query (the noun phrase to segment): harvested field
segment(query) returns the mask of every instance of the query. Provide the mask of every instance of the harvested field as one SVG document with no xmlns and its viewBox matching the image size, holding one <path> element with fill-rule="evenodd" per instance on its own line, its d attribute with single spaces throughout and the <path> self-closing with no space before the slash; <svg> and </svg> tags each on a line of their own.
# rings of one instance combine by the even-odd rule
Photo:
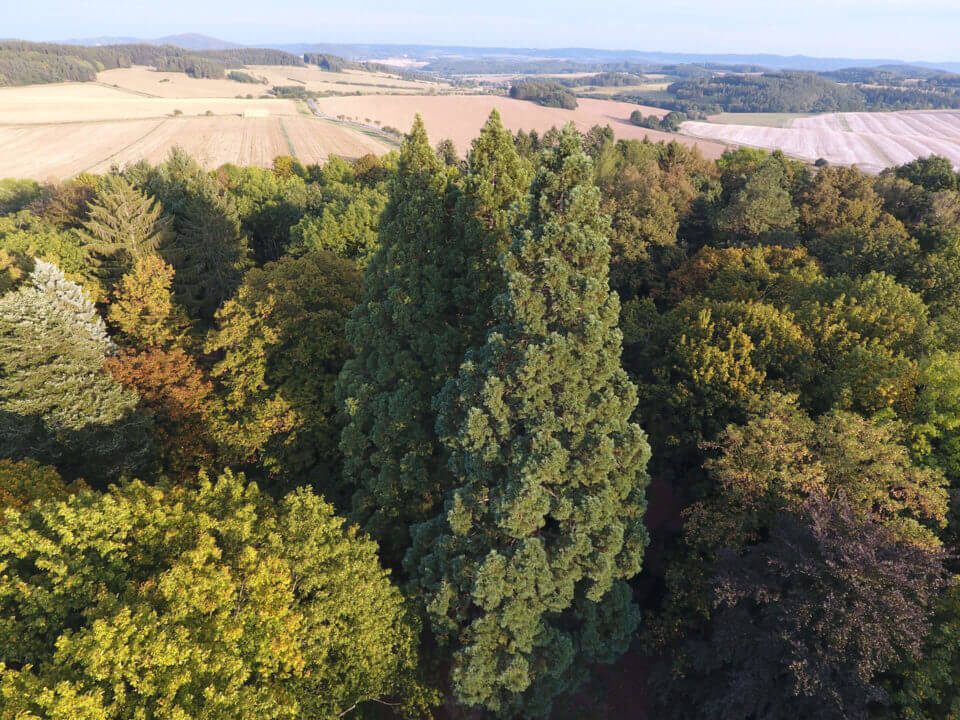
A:
<svg viewBox="0 0 960 720">
<path fill-rule="evenodd" d="M 742 125 L 750 125 L 766 127 L 792 127 L 795 120 L 815 116 L 809 113 L 722 113 L 708 117 L 709 122 L 721 124 Z"/>
<path fill-rule="evenodd" d="M 215 115 L 240 115 L 246 110 L 266 110 L 272 115 L 298 115 L 295 101 L 278 99 L 254 100 L 227 98 L 154 98 L 92 83 L 67 83 L 5 88 L 0 88 L 0 125 L 21 125 L 39 123 L 54 123 L 157 118 L 169 116 L 179 109 L 184 115 L 204 115 L 208 110 Z"/>
<path fill-rule="evenodd" d="M 570 89 L 579 94 L 581 93 L 593 96 L 605 96 L 610 97 L 627 93 L 631 93 L 662 90 L 669 86 L 669 83 L 647 83 L 642 84 L 615 86 L 579 86 Z"/>
<path fill-rule="evenodd" d="M 749 125 L 725 125 L 697 122 L 684 123 L 681 131 L 692 136 L 770 149 L 779 149 L 792 156 L 811 161 L 822 157 L 833 164 L 856 165 L 865 171 L 876 172 L 884 168 L 909 162 L 916 158 L 937 154 L 949 158 L 956 167 L 960 167 L 960 112 L 953 111 L 941 112 L 906 111 L 887 113 L 837 113 L 794 119 L 789 127 L 778 128 Z"/>
<path fill-rule="evenodd" d="M 291 66 L 249 66 L 239 71 L 264 80 L 261 84 L 243 83 L 226 79 L 200 79 L 190 77 L 183 73 L 158 72 L 148 67 L 137 66 L 100 72 L 98 82 L 134 93 L 166 98 L 234 98 L 238 95 L 259 97 L 274 86 L 301 85 L 307 90 L 319 92 L 362 93 L 421 93 L 449 87 L 445 84 L 409 81 L 384 73 L 371 73 L 349 70 L 339 73 L 325 71 L 316 66 L 299 67 Z"/>
<path fill-rule="evenodd" d="M 652 141 L 677 141 L 689 145 L 696 145 L 707 158 L 717 158 L 727 147 L 722 143 L 696 140 L 635 126 L 629 122 L 630 113 L 639 109 L 645 114 L 663 116 L 667 110 L 601 99 L 581 99 L 575 111 L 543 107 L 530 102 L 492 95 L 447 95 L 442 96 L 382 96 L 321 98 L 315 102 L 322 112 L 331 117 L 343 116 L 362 121 L 369 118 L 404 131 L 409 129 L 416 113 L 420 112 L 434 142 L 449 137 L 461 153 L 465 152 L 479 132 L 492 109 L 498 109 L 506 126 L 511 130 L 536 130 L 540 132 L 573 121 L 579 130 L 585 131 L 595 125 L 610 125 L 618 138 L 639 139 L 647 137 Z"/>
<path fill-rule="evenodd" d="M 123 165 L 145 159 L 153 163 L 163 161 L 173 146 L 181 146 L 210 170 L 226 162 L 270 167 L 275 156 L 294 154 L 304 163 L 324 162 L 330 155 L 354 158 L 367 153 L 381 154 L 390 150 L 391 146 L 365 134 L 340 125 L 304 116 L 247 119 L 236 117 L 183 117 L 146 120 L 7 126 L 0 126 L 0 177 L 28 177 L 42 180 L 63 179 L 83 171 L 105 172 L 114 164 Z"/>
<path fill-rule="evenodd" d="M 80 123 L 65 125 L 0 126 L 0 177 L 21 177 L 42 180 L 57 180 L 66 178 L 104 162 L 114 153 L 136 142 L 158 128 L 165 121 L 153 119 L 124 122 L 94 123 Z"/>
</svg>

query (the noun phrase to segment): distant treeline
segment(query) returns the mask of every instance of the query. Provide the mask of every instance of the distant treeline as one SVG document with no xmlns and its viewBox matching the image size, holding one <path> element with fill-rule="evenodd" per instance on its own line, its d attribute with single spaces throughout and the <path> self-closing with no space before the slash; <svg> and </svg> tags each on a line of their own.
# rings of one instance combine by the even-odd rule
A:
<svg viewBox="0 0 960 720">
<path fill-rule="evenodd" d="M 241 68 L 248 64 L 267 65 L 304 65 L 299 56 L 273 49 L 246 48 L 205 51 L 192 51 L 176 47 L 138 44 L 92 47 L 3 40 L 0 44 L 0 86 L 25 85 L 39 83 L 78 81 L 94 81 L 99 71 L 138 65 L 149 65 L 165 71 L 183 72 L 195 77 L 224 78 L 228 68 Z"/>
<path fill-rule="evenodd" d="M 672 111 L 661 118 L 655 115 L 644 116 L 640 110 L 636 110 L 631 113 L 630 120 L 632 124 L 642 127 L 669 132 L 675 132 L 679 130 L 681 124 L 689 118 L 683 113 Z"/>
<path fill-rule="evenodd" d="M 381 63 L 366 61 L 350 61 L 340 56 L 324 53 L 305 53 L 303 57 L 304 63 L 316 65 L 325 70 L 332 72 L 341 72 L 349 69 L 377 73 L 385 73 L 397 76 L 407 80 L 436 81 L 438 77 L 432 73 L 412 71 Z"/>
<path fill-rule="evenodd" d="M 303 86 L 299 85 L 285 85 L 283 86 L 273 86 L 270 92 L 277 97 L 295 99 L 307 99 L 316 96 L 316 93 L 312 93 Z"/>
<path fill-rule="evenodd" d="M 567 87 L 599 86 L 607 87 L 632 86 L 642 84 L 644 80 L 640 75 L 621 72 L 604 72 L 594 75 L 559 79 L 558 82 Z"/>
<path fill-rule="evenodd" d="M 522 100 L 529 100 L 545 106 L 567 109 L 576 109 L 578 105 L 576 97 L 570 90 L 557 82 L 549 81 L 531 81 L 517 82 L 510 87 L 510 97 Z"/>
<path fill-rule="evenodd" d="M 559 74 L 582 73 L 625 73 L 637 75 L 648 73 L 656 73 L 679 78 L 696 77 L 708 77 L 720 72 L 742 73 L 751 72 L 762 72 L 769 69 L 761 66 L 745 64 L 727 65 L 714 63 L 692 64 L 663 64 L 622 61 L 618 62 L 588 63 L 564 60 L 550 60 L 499 58 L 478 58 L 466 59 L 444 58 L 429 63 L 423 70 L 444 75 L 485 74 Z"/>
<path fill-rule="evenodd" d="M 340 72 L 347 68 L 352 64 L 343 57 L 325 53 L 305 53 L 303 57 L 304 63 L 316 65 L 325 70 L 333 72 Z"/>
<path fill-rule="evenodd" d="M 816 73 L 785 72 L 757 75 L 727 75 L 686 80 L 673 83 L 668 89 L 671 100 L 648 99 L 650 104 L 685 113 L 746 112 L 785 112 L 808 113 L 893 110 L 906 109 L 936 109 L 960 107 L 960 91 L 941 88 L 926 82 L 907 86 L 842 84 Z"/>
<path fill-rule="evenodd" d="M 255 84 L 261 83 L 262 81 L 248 73 L 236 70 L 232 70 L 227 75 L 227 79 L 242 83 Z"/>
<path fill-rule="evenodd" d="M 224 64 L 217 60 L 193 56 L 181 56 L 177 57 L 160 57 L 155 64 L 158 71 L 171 72 L 182 72 L 193 78 L 224 78 L 226 74 L 226 68 Z"/>
</svg>

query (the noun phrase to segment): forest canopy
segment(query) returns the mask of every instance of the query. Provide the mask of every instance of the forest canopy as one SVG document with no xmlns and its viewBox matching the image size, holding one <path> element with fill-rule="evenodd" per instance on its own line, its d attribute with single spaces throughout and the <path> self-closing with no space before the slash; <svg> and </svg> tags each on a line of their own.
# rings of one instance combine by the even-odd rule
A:
<svg viewBox="0 0 960 720">
<path fill-rule="evenodd" d="M 687 145 L 615 140 L 609 127 L 510 133 L 495 110 L 463 159 L 435 149 L 419 117 L 396 153 L 312 165 L 281 156 L 268 168 L 227 165 L 209 171 L 179 148 L 157 165 L 142 162 L 60 182 L 0 180 L 0 718 L 7 720 L 402 718 L 528 720 L 645 717 L 685 720 L 953 720 L 960 705 L 960 591 L 956 582 L 960 511 L 960 178 L 947 158 L 923 158 L 873 176 L 849 167 L 810 167 L 781 154 L 740 148 L 708 161 Z M 210 56 L 227 67 L 245 55 Z"/>
</svg>

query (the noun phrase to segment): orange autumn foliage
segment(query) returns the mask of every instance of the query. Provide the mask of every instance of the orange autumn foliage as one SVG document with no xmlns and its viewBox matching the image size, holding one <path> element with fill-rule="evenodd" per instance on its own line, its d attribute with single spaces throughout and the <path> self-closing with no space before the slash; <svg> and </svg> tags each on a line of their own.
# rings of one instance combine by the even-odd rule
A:
<svg viewBox="0 0 960 720">
<path fill-rule="evenodd" d="M 193 470 L 211 465 L 215 457 L 214 445 L 207 432 L 212 386 L 192 357 L 179 347 L 168 349 L 154 347 L 142 351 L 126 350 L 117 356 L 107 360 L 106 367 L 115 379 L 125 387 L 136 390 L 140 396 L 140 405 L 154 415 L 157 430 L 156 436 L 164 469 L 177 476 L 184 476 Z"/>
</svg>

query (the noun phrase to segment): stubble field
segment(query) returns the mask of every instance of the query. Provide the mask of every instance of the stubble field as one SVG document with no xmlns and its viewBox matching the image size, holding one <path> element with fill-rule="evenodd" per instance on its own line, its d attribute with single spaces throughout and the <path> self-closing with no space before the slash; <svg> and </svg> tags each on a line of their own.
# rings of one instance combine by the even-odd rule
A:
<svg viewBox="0 0 960 720">
<path fill-rule="evenodd" d="M 241 100 L 230 98 L 151 98 L 91 83 L 73 83 L 0 89 L 0 177 L 29 177 L 41 180 L 61 180 L 84 171 L 103 172 L 115 164 L 120 166 L 143 159 L 157 163 L 165 158 L 173 146 L 183 147 L 209 169 L 227 162 L 268 167 L 277 155 L 293 155 L 305 163 L 323 162 L 331 155 L 353 158 L 369 153 L 383 154 L 393 147 L 390 143 L 349 127 L 302 114 L 291 100 Z M 266 110 L 269 117 L 243 118 L 244 110 Z"/>
<path fill-rule="evenodd" d="M 292 155 L 306 163 L 323 162 L 333 154 L 352 159 L 368 153 L 382 154 L 396 148 L 396 143 L 371 130 L 337 120 L 338 115 L 369 126 L 386 125 L 407 131 L 417 111 L 423 115 L 434 142 L 449 137 L 464 154 L 494 107 L 499 109 L 508 129 L 544 131 L 571 121 L 583 132 L 596 125 L 610 125 L 618 138 L 681 142 L 698 147 L 708 159 L 720 156 L 726 146 L 721 143 L 668 134 L 631 125 L 628 118 L 634 110 L 661 116 L 666 111 L 602 99 L 582 99 L 578 110 L 569 111 L 493 95 L 424 94 L 425 85 L 437 90 L 439 84 L 405 81 L 382 73 L 331 73 L 315 68 L 253 66 L 243 71 L 267 78 L 271 84 L 292 84 L 291 78 L 300 78 L 308 89 L 319 89 L 333 80 L 361 83 L 382 94 L 320 98 L 315 102 L 328 119 L 310 116 L 304 103 L 284 99 L 235 97 L 243 92 L 259 95 L 266 86 L 223 80 L 197 80 L 180 73 L 158 73 L 147 68 L 131 68 L 101 73 L 101 82 L 53 84 L 0 89 L 0 177 L 29 177 L 41 180 L 63 180 L 83 171 L 100 172 L 144 159 L 154 163 L 164 160 L 173 146 L 183 147 L 209 169 L 227 163 L 268 167 L 277 155 Z M 267 117 L 243 117 L 246 111 L 266 113 Z M 382 81 L 390 88 L 375 88 Z"/>
<path fill-rule="evenodd" d="M 886 113 L 837 113 L 792 119 L 788 127 L 763 127 L 755 125 L 726 125 L 698 122 L 683 123 L 682 131 L 691 136 L 775 150 L 779 149 L 792 156 L 810 161 L 822 158 L 833 164 L 854 165 L 872 172 L 934 154 L 947 157 L 960 168 L 960 111 L 939 112 L 905 111 Z"/>
<path fill-rule="evenodd" d="M 239 71 L 265 81 L 260 83 L 244 83 L 226 79 L 199 79 L 190 77 L 183 73 L 158 72 L 151 68 L 140 66 L 110 70 L 99 73 L 98 82 L 137 94 L 169 98 L 234 98 L 238 95 L 258 97 L 274 86 L 300 85 L 307 90 L 319 92 L 360 93 L 424 93 L 432 90 L 441 91 L 450 88 L 447 84 L 405 80 L 388 74 L 348 70 L 338 73 L 325 71 L 314 65 L 304 67 L 286 66 L 249 66 Z"/>
<path fill-rule="evenodd" d="M 240 99 L 229 97 L 148 97 L 93 83 L 65 83 L 22 87 L 0 88 L 0 125 L 127 120 L 172 116 L 177 109 L 184 115 L 203 115 L 209 112 L 215 115 L 240 115 L 247 110 L 264 110 L 275 116 L 298 115 L 295 101 L 280 99 Z"/>
</svg>

